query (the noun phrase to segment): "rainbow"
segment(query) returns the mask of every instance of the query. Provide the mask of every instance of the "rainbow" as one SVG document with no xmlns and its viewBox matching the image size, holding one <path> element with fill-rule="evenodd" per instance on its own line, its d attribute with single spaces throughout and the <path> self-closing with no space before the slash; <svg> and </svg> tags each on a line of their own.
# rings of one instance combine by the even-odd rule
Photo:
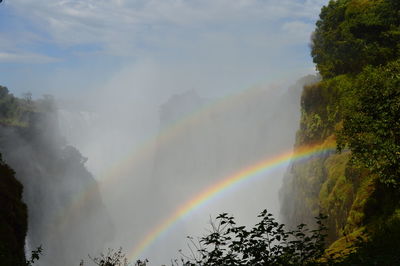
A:
<svg viewBox="0 0 400 266">
<path fill-rule="evenodd" d="M 335 151 L 336 147 L 333 142 L 329 144 L 298 148 L 295 152 L 292 151 L 283 153 L 277 156 L 261 161 L 234 174 L 223 179 L 207 188 L 180 206 L 168 217 L 149 232 L 132 251 L 128 254 L 128 258 L 132 260 L 138 259 L 140 255 L 154 243 L 159 238 L 170 230 L 176 222 L 185 217 L 198 208 L 210 201 L 218 195 L 230 188 L 238 185 L 246 181 L 256 177 L 260 177 L 280 167 L 285 166 L 291 162 L 300 162 L 326 153 Z"/>
<path fill-rule="evenodd" d="M 286 152 L 271 158 L 267 158 L 228 177 L 207 188 L 185 203 L 180 206 L 168 217 L 151 230 L 127 256 L 131 259 L 136 259 L 160 237 L 168 232 L 168 230 L 178 221 L 209 201 L 228 189 L 243 182 L 265 174 L 278 168 L 287 165 L 291 160 L 297 161 L 319 155 L 327 151 L 334 150 L 336 146 L 323 144 L 323 146 L 316 146 L 303 148 L 299 148 L 294 152 Z M 116 177 L 122 176 L 131 169 L 138 165 L 149 157 L 156 151 L 157 147 L 174 139 L 185 133 L 187 129 L 200 123 L 215 111 L 228 110 L 234 107 L 245 98 L 249 99 L 258 97 L 260 92 L 257 88 L 253 87 L 239 93 L 228 96 L 214 102 L 207 104 L 175 121 L 167 127 L 163 129 L 160 133 L 150 137 L 140 146 L 136 148 L 122 160 L 117 161 L 115 165 L 111 167 L 101 175 L 99 179 L 108 188 L 117 183 Z M 50 232 L 60 231 L 67 224 L 69 217 L 74 215 L 75 210 L 79 210 L 81 206 L 95 194 L 98 193 L 98 187 L 93 185 L 82 189 L 82 191 L 75 196 L 71 203 L 60 210 L 59 214 L 54 217 L 54 222 L 49 229 Z"/>
<path fill-rule="evenodd" d="M 152 156 L 159 146 L 169 142 L 174 139 L 179 138 L 180 135 L 185 133 L 191 127 L 202 123 L 210 115 L 217 111 L 228 110 L 235 107 L 239 102 L 257 98 L 261 93 L 265 92 L 257 87 L 252 87 L 242 91 L 229 95 L 204 105 L 198 109 L 191 112 L 176 120 L 166 127 L 159 133 L 149 137 L 139 147 L 135 148 L 121 160 L 119 160 L 112 166 L 98 176 L 98 180 L 111 191 L 113 185 L 118 184 L 117 177 L 123 176 L 144 161 Z M 68 221 L 68 217 L 72 216 L 76 210 L 79 210 L 83 204 L 89 200 L 94 194 L 98 193 L 98 185 L 93 185 L 86 188 L 82 188 L 81 192 L 77 193 L 71 203 L 60 210 L 54 217 L 54 221 L 49 231 L 57 231 L 62 229 Z"/>
</svg>

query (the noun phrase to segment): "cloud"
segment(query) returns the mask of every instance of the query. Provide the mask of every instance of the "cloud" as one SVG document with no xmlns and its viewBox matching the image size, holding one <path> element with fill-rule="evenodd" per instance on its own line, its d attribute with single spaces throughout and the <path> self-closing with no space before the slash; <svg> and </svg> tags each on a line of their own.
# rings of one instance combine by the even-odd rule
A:
<svg viewBox="0 0 400 266">
<path fill-rule="evenodd" d="M 180 39 L 191 38 L 205 31 L 218 31 L 218 29 L 235 34 L 235 28 L 248 26 L 255 27 L 265 27 L 265 32 L 274 31 L 272 25 L 284 24 L 287 19 L 309 22 L 314 20 L 325 0 L 218 0 L 111 0 L 15 0 L 8 3 L 17 13 L 45 31 L 51 41 L 61 46 L 66 47 L 85 44 L 93 44 L 100 45 L 103 51 L 115 55 L 122 55 L 135 54 L 144 47 L 161 46 L 166 39 Z"/>
<path fill-rule="evenodd" d="M 41 63 L 46 63 L 55 62 L 59 61 L 59 59 L 52 57 L 44 55 L 38 54 L 31 54 L 27 53 L 23 54 L 15 53 L 0 52 L 0 62 L 15 63 L 36 63 L 34 64 Z"/>
<path fill-rule="evenodd" d="M 47 90 L 54 94 L 72 94 L 72 87 L 75 92 L 95 90 L 121 71 L 154 68 L 148 76 L 152 79 L 158 79 L 160 73 L 168 73 L 176 79 L 186 79 L 185 84 L 176 84 L 176 87 L 196 88 L 208 95 L 222 95 L 231 91 L 278 78 L 282 79 L 289 75 L 295 76 L 299 73 L 312 68 L 312 62 L 309 56 L 309 38 L 322 5 L 329 0 L 64 0 L 14 0 L 5 2 L 0 10 L 0 51 L 3 55 L 0 62 L 47 63 L 62 60 L 56 65 L 41 64 L 34 69 L 12 68 L 2 63 L 2 82 L 18 90 L 24 91 L 26 87 Z M 152 62 L 150 68 L 146 62 Z M 136 82 L 133 86 L 140 87 Z M 131 72 L 128 76 L 134 76 Z"/>
</svg>

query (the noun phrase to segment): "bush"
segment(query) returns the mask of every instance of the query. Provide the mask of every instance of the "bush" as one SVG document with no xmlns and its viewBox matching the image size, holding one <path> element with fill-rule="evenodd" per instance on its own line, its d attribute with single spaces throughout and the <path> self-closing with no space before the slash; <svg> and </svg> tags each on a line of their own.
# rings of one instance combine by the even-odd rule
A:
<svg viewBox="0 0 400 266">
<path fill-rule="evenodd" d="M 196 247 L 197 253 L 194 253 L 190 256 L 185 256 L 186 260 L 184 265 L 262 265 L 303 265 L 317 263 L 317 259 L 322 256 L 325 246 L 326 229 L 322 222 L 325 217 L 321 214 L 317 219 L 318 228 L 314 230 L 310 230 L 304 224 L 300 224 L 295 230 L 285 230 L 284 225 L 276 222 L 271 214 L 264 210 L 258 217 L 262 220 L 251 229 L 247 230 L 244 226 L 237 226 L 233 217 L 225 213 L 220 215 L 216 219 L 216 223 L 212 223 L 212 230 L 210 234 L 201 238 L 197 246 L 192 240 L 193 247 Z"/>
<path fill-rule="evenodd" d="M 316 217 L 317 223 L 317 229 L 312 230 L 308 229 L 306 225 L 300 224 L 295 230 L 285 230 L 284 225 L 276 222 L 271 214 L 264 210 L 258 217 L 262 220 L 249 230 L 244 226 L 237 226 L 234 217 L 230 216 L 226 213 L 221 214 L 217 217 L 215 222 L 211 222 L 211 233 L 203 237 L 196 243 L 192 237 L 188 237 L 190 241 L 190 254 L 186 255 L 180 251 L 182 256 L 180 260 L 176 260 L 171 263 L 174 265 L 182 265 L 186 266 L 205 265 L 211 266 L 232 265 L 315 265 L 320 264 L 318 261 L 323 254 L 325 246 L 326 229 L 322 222 L 326 217 L 322 215 Z M 90 259 L 97 265 L 102 266 L 130 266 L 120 248 L 118 251 L 109 250 L 107 254 L 101 254 L 100 257 Z M 148 263 L 147 259 L 143 261 L 139 260 L 133 265 L 138 266 L 144 266 Z"/>
</svg>

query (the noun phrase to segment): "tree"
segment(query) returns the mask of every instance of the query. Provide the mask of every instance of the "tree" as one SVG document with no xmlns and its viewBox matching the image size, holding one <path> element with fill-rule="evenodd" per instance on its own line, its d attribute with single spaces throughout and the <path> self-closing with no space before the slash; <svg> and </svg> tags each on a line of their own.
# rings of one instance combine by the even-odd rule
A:
<svg viewBox="0 0 400 266">
<path fill-rule="evenodd" d="M 311 54 L 321 75 L 325 78 L 333 77 L 341 74 L 358 73 L 367 65 L 371 65 L 376 66 L 384 64 L 399 57 L 400 49 L 400 8 L 399 1 L 395 0 L 372 1 L 356 0 L 331 0 L 328 5 L 323 7 L 320 14 L 320 18 L 316 24 L 316 29 L 312 37 L 312 47 Z"/>
<path fill-rule="evenodd" d="M 144 261 L 139 260 L 134 264 L 129 263 L 127 257 L 126 259 L 126 255 L 122 252 L 122 248 L 117 249 L 119 250 L 108 249 L 107 253 L 101 253 L 99 257 L 96 257 L 92 258 L 89 254 L 89 257 L 93 263 L 94 263 L 99 266 L 131 266 L 129 265 L 136 266 L 146 266 L 148 262 L 148 260 L 144 260 Z M 80 266 L 84 266 L 84 262 L 83 260 L 80 262 Z"/>
<path fill-rule="evenodd" d="M 368 67 L 359 75 L 355 79 L 351 86 L 347 88 L 348 92 L 344 102 L 343 128 L 338 133 L 338 141 L 339 149 L 343 149 L 347 146 L 352 150 L 352 162 L 356 165 L 366 168 L 373 173 L 378 175 L 385 184 L 400 185 L 400 89 L 400 59 L 385 66 L 375 68 L 373 67 Z"/>
<path fill-rule="evenodd" d="M 24 99 L 26 103 L 31 104 L 32 102 L 32 93 L 30 92 L 25 92 L 27 93 L 23 93 L 22 95 L 23 101 Z"/>
<path fill-rule="evenodd" d="M 237 226 L 233 217 L 225 213 L 219 215 L 216 219 L 216 223 L 211 223 L 212 227 L 210 234 L 201 238 L 197 244 L 190 238 L 192 242 L 191 255 L 183 255 L 186 260 L 182 260 L 183 264 L 188 266 L 201 265 L 218 266 L 216 265 L 295 265 L 318 264 L 318 260 L 323 254 L 325 246 L 326 228 L 321 221 L 326 218 L 322 215 L 316 218 L 318 227 L 313 230 L 308 229 L 305 224 L 300 224 L 295 230 L 285 230 L 285 226 L 275 221 L 271 214 L 264 210 L 258 217 L 262 220 L 248 231 L 245 226 Z"/>
<path fill-rule="evenodd" d="M 233 217 L 225 213 L 221 214 L 216 218 L 216 222 L 211 222 L 211 233 L 203 237 L 196 243 L 192 237 L 189 237 L 190 243 L 190 254 L 186 255 L 180 251 L 182 256 L 180 260 L 176 260 L 171 263 L 175 265 L 192 266 L 199 265 L 217 266 L 224 265 L 250 265 L 254 266 L 259 265 L 315 265 L 319 264 L 318 260 L 323 254 L 325 246 L 326 228 L 322 223 L 325 218 L 323 215 L 316 217 L 317 223 L 317 229 L 311 230 L 307 228 L 305 224 L 300 224 L 295 230 L 285 230 L 284 225 L 277 223 L 271 214 L 265 210 L 258 216 L 262 220 L 248 231 L 244 226 L 237 226 Z M 107 254 L 100 254 L 100 257 L 92 258 L 89 256 L 96 265 L 103 266 L 126 266 L 130 265 L 127 260 L 121 249 L 117 251 L 109 250 Z M 149 260 L 139 260 L 133 265 L 138 266 L 146 266 Z"/>
</svg>

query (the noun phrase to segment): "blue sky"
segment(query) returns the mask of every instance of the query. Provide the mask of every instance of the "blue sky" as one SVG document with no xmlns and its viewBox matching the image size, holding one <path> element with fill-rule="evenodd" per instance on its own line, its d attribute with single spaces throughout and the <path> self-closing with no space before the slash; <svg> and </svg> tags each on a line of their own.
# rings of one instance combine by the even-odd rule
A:
<svg viewBox="0 0 400 266">
<path fill-rule="evenodd" d="M 314 70 L 309 53 L 310 36 L 322 5 L 326 4 L 328 0 L 107 0 L 5 0 L 0 6 L 0 84 L 7 86 L 17 95 L 30 90 L 36 97 L 47 92 L 62 97 L 87 93 L 95 93 L 98 88 L 106 86 L 123 86 L 124 81 L 134 87 L 145 87 L 155 79 L 177 91 L 194 88 L 204 95 L 222 95 L 241 88 L 288 77 L 297 78 Z M 146 72 L 147 78 L 141 77 L 140 81 L 129 78 L 140 75 Z"/>
</svg>

